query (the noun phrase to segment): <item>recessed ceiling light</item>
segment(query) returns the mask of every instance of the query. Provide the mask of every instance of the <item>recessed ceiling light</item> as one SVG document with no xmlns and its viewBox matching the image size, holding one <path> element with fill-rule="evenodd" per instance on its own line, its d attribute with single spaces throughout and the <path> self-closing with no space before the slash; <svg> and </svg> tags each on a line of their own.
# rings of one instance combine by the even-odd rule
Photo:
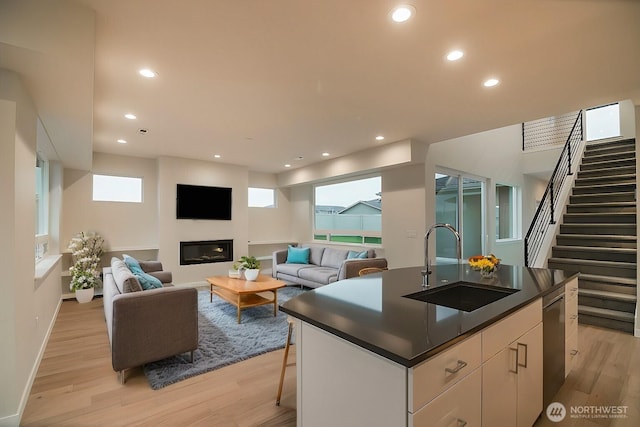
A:
<svg viewBox="0 0 640 427">
<path fill-rule="evenodd" d="M 148 69 L 141 69 L 140 71 L 139 69 L 139 74 L 147 78 L 153 78 L 157 76 L 157 73 L 152 70 Z"/>
<path fill-rule="evenodd" d="M 464 55 L 464 53 L 462 51 L 458 50 L 453 50 L 447 54 L 447 60 L 451 61 L 455 61 L 461 59 Z"/>
<path fill-rule="evenodd" d="M 221 158 L 221 155 L 217 154 L 216 155 L 215 153 L 214 158 Z"/>
<path fill-rule="evenodd" d="M 327 157 L 331 154 L 327 152 L 323 152 L 322 155 L 323 157 Z"/>
<path fill-rule="evenodd" d="M 286 168 L 290 168 L 291 166 L 291 164 L 285 164 L 284 167 Z"/>
<path fill-rule="evenodd" d="M 384 136 L 380 135 L 379 135 L 374 138 L 378 141 L 380 141 L 384 140 Z"/>
<path fill-rule="evenodd" d="M 401 23 L 405 22 L 410 19 L 415 12 L 415 8 L 410 5 L 402 5 L 393 9 L 391 13 L 391 17 L 394 22 Z"/>
<path fill-rule="evenodd" d="M 137 118 L 136 115 L 129 113 L 128 113 L 124 115 L 124 117 L 130 120 L 135 120 Z"/>
<path fill-rule="evenodd" d="M 126 144 L 127 142 L 126 140 L 122 139 L 118 139 L 117 142 L 121 144 Z"/>
<path fill-rule="evenodd" d="M 486 87 L 491 87 L 495 86 L 499 84 L 499 80 L 494 78 L 491 78 L 487 80 L 482 84 Z"/>
</svg>

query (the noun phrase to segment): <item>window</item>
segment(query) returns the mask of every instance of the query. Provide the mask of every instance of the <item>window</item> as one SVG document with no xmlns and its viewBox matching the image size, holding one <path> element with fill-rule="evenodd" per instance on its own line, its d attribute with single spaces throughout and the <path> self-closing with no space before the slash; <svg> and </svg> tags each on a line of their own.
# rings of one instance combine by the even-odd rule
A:
<svg viewBox="0 0 640 427">
<path fill-rule="evenodd" d="M 496 240 L 509 239 L 516 239 L 519 237 L 518 226 L 518 207 L 518 191 L 516 187 L 500 184 L 496 184 L 496 192 L 495 196 L 496 206 Z"/>
<path fill-rule="evenodd" d="M 142 178 L 141 178 L 99 175 L 93 174 L 93 201 L 125 202 L 134 203 L 142 203 Z"/>
<path fill-rule="evenodd" d="M 587 110 L 585 119 L 586 125 L 586 140 L 589 141 L 620 136 L 620 118 L 619 105 L 617 103 Z"/>
<path fill-rule="evenodd" d="M 381 188 L 381 176 L 377 176 L 368 178 L 315 186 L 314 239 L 347 243 L 370 244 L 381 244 L 381 221 L 382 211 Z"/>
<path fill-rule="evenodd" d="M 47 252 L 48 246 L 48 223 L 49 217 L 48 212 L 49 200 L 49 165 L 47 161 L 39 156 L 36 157 L 35 177 L 35 182 L 36 186 L 35 191 L 35 231 L 36 235 L 35 250 L 35 257 L 36 261 L 44 257 Z"/>
<path fill-rule="evenodd" d="M 248 187 L 248 207 L 276 208 L 275 192 L 275 189 L 265 188 L 254 188 Z"/>
<path fill-rule="evenodd" d="M 449 223 L 461 234 L 462 254 L 463 258 L 484 253 L 485 217 L 485 194 L 486 182 L 484 178 L 470 175 L 471 174 L 450 170 L 439 169 L 435 174 L 435 219 L 437 223 Z M 451 233 L 443 228 L 435 229 L 436 252 L 436 258 L 446 258 L 455 259 L 457 255 L 457 244 Z"/>
</svg>

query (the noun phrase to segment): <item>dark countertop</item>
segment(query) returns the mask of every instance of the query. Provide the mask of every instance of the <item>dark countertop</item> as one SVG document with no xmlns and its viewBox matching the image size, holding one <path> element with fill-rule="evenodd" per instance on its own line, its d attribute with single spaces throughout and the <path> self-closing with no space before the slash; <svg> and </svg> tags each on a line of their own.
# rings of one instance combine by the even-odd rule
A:
<svg viewBox="0 0 640 427">
<path fill-rule="evenodd" d="M 558 270 L 527 268 L 518 266 L 500 265 L 495 278 L 481 280 L 479 272 L 471 269 L 468 264 L 434 265 L 430 281 L 432 288 L 463 280 L 470 282 L 520 290 L 508 296 L 471 312 L 467 312 L 402 297 L 422 290 L 421 266 L 390 270 L 382 273 L 341 281 L 309 291 L 284 303 L 280 309 L 288 314 L 407 367 L 411 367 L 488 326 L 533 301 L 558 288 L 577 275 Z"/>
</svg>

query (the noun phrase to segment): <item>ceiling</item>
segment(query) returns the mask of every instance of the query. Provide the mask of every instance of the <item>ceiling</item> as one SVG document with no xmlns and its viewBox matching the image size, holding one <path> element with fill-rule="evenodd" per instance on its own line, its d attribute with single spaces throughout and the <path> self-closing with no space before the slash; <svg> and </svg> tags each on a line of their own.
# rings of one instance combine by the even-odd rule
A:
<svg viewBox="0 0 640 427">
<path fill-rule="evenodd" d="M 56 62 L 79 62 L 83 68 L 60 73 L 32 72 L 27 83 L 53 142 L 67 167 L 88 168 L 87 151 L 146 157 L 174 156 L 243 165 L 251 170 L 275 173 L 285 171 L 285 162 L 296 168 L 391 142 L 410 139 L 427 144 L 490 129 L 624 99 L 640 103 L 640 2 L 629 0 L 454 0 L 410 0 L 417 14 L 403 25 L 390 21 L 389 13 L 398 2 L 389 0 L 190 0 L 181 2 L 150 0 L 57 0 L 53 3 L 66 5 L 74 19 L 60 16 L 55 21 L 63 32 L 84 31 L 78 48 L 41 49 Z M 37 49 L 7 39 L 7 29 L 0 31 L 0 65 L 24 73 L 25 56 Z M 464 58 L 451 63 L 444 58 L 453 48 L 464 50 Z M 51 0 L 27 0 L 31 11 L 49 7 Z M 155 79 L 144 79 L 137 70 L 147 67 L 159 73 Z M 501 84 L 489 89 L 481 84 L 489 77 L 497 77 Z M 15 26 L 25 33 L 42 31 L 42 21 L 39 26 Z M 84 27 L 95 19 L 95 41 Z M 0 0 L 2 12 L 19 1 Z M 124 113 L 136 113 L 137 120 L 125 120 Z M 93 82 L 93 90 L 86 90 L 87 81 Z M 64 97 L 54 88 L 66 88 Z M 385 135 L 382 142 L 374 140 L 377 135 Z M 95 48 L 86 53 L 86 42 Z"/>
</svg>

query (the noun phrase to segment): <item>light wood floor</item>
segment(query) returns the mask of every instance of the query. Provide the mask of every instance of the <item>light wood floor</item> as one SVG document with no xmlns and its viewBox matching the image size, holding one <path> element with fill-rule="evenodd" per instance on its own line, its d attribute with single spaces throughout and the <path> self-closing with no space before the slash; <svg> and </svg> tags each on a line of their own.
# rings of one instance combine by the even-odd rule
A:
<svg viewBox="0 0 640 427">
<path fill-rule="evenodd" d="M 151 389 L 141 369 L 128 370 L 126 384 L 121 386 L 111 366 L 111 358 L 101 299 L 95 299 L 90 303 L 81 305 L 74 301 L 63 302 L 35 380 L 20 424 L 26 426 L 126 426 L 135 425 L 182 426 L 295 426 L 295 346 L 291 347 L 281 406 L 276 406 L 275 401 L 282 362 L 283 350 L 275 351 L 205 374 L 188 379 L 156 391 Z"/>
<path fill-rule="evenodd" d="M 110 352 L 104 322 L 101 298 L 82 305 L 71 300 L 63 303 L 30 395 L 22 420 L 23 426 L 118 426 L 122 425 L 199 426 L 295 426 L 295 346 L 291 347 L 281 407 L 274 406 L 283 353 L 282 349 L 174 384 L 157 391 L 150 389 L 141 369 L 129 370 L 126 385 L 120 385 L 110 363 Z M 535 426 L 640 426 L 640 340 L 630 335 L 594 327 L 580 325 L 578 330 L 581 350 L 578 366 L 570 375 L 555 399 L 569 409 L 571 405 L 628 405 L 628 417 L 624 419 L 566 419 L 558 424 L 549 422 L 543 413 Z"/>
</svg>

